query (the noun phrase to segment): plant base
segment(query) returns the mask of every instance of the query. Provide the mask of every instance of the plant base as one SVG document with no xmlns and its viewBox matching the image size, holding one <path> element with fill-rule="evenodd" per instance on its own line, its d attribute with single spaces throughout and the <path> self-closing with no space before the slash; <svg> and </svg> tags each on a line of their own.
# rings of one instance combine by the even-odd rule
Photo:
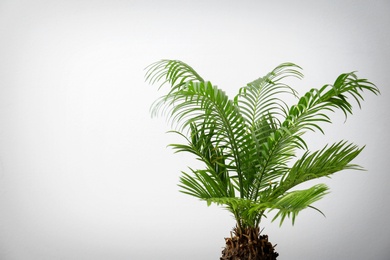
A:
<svg viewBox="0 0 390 260">
<path fill-rule="evenodd" d="M 219 260 L 275 260 L 279 254 L 274 251 L 274 246 L 268 240 L 268 235 L 260 235 L 259 228 L 249 228 L 239 232 L 237 227 L 233 229 L 233 233 L 230 238 L 225 238 L 226 243 L 226 247 L 222 250 L 222 256 Z"/>
</svg>

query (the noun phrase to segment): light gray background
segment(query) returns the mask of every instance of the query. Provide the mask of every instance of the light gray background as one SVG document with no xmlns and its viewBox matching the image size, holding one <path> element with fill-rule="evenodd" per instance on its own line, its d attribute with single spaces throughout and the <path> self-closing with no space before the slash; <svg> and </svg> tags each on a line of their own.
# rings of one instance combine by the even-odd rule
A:
<svg viewBox="0 0 390 260">
<path fill-rule="evenodd" d="M 379 98 L 368 94 L 362 108 L 346 121 L 337 115 L 334 126 L 326 128 L 327 136 L 311 135 L 309 142 L 313 149 L 321 147 L 326 143 L 346 139 L 367 147 L 355 162 L 364 166 L 368 172 L 343 172 L 326 181 L 333 192 L 316 204 L 326 215 L 326 219 L 312 209 L 300 213 L 294 228 L 288 220 L 280 229 L 277 223 L 264 222 L 265 230 L 280 254 L 279 260 L 363 259 L 390 260 L 389 196 L 388 147 L 389 114 L 388 108 L 390 73 L 389 1 L 241 1 L 121 1 L 117 0 L 97 1 L 80 0 L 55 1 L 1 0 L 0 7 L 0 260 L 107 259 L 219 259 L 224 242 L 234 224 L 233 218 L 224 210 L 216 206 L 209 207 L 193 198 L 179 193 L 177 185 L 180 171 L 193 163 L 192 157 L 175 154 L 165 146 L 171 142 L 178 141 L 177 137 L 165 134 L 169 128 L 164 119 L 150 119 L 149 106 L 162 93 L 144 83 L 144 67 L 163 58 L 180 59 L 190 64 L 205 78 L 225 89 L 231 96 L 244 84 L 266 73 L 282 62 L 291 61 L 304 67 L 305 80 L 291 82 L 301 94 L 310 88 L 333 82 L 340 73 L 358 70 L 360 75 L 376 83 L 383 93 Z"/>
</svg>

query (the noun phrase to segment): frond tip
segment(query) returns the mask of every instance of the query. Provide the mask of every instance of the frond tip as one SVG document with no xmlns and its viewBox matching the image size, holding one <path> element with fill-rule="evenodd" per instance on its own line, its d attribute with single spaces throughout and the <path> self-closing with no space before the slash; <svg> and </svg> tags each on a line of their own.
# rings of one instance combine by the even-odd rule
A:
<svg viewBox="0 0 390 260">
<path fill-rule="evenodd" d="M 192 81 L 204 81 L 200 76 L 192 67 L 185 63 L 181 61 L 177 60 L 168 60 L 164 59 L 154 63 L 150 65 L 146 68 L 145 80 L 152 84 L 158 82 L 163 81 L 160 86 L 160 87 L 166 83 L 168 83 L 172 86 L 176 86 L 177 87 L 181 86 L 187 82 Z"/>
<path fill-rule="evenodd" d="M 292 63 L 283 63 L 277 67 L 265 76 L 257 79 L 249 83 L 245 86 L 239 89 L 239 93 L 234 100 L 240 108 L 241 112 L 246 120 L 249 128 L 253 128 L 259 120 L 268 115 L 272 115 L 272 117 L 276 117 L 279 115 L 283 115 L 287 105 L 279 96 L 282 94 L 288 94 L 296 96 L 297 92 L 289 86 L 283 83 L 283 79 L 290 77 L 301 79 L 303 75 L 300 67 Z"/>
</svg>

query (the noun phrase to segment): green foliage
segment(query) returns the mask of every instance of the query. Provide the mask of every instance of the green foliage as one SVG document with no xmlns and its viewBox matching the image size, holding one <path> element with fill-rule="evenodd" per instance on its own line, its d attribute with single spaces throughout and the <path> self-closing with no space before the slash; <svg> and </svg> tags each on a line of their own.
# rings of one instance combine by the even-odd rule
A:
<svg viewBox="0 0 390 260">
<path fill-rule="evenodd" d="M 360 108 L 364 90 L 378 95 L 379 91 L 375 85 L 365 79 L 358 78 L 354 72 L 341 74 L 333 84 L 328 84 L 319 89 L 312 89 L 299 98 L 295 90 L 283 82 L 286 77 L 303 78 L 301 68 L 293 63 L 283 63 L 263 77 L 255 80 L 240 89 L 234 99 L 229 99 L 225 92 L 208 81 L 203 80 L 193 68 L 183 62 L 175 60 L 163 60 L 152 64 L 147 68 L 146 79 L 152 84 L 163 81 L 160 87 L 166 84 L 170 85 L 170 91 L 155 102 L 152 107 L 152 115 L 164 114 L 177 126 L 173 132 L 183 137 L 186 143 L 169 145 L 177 152 L 191 153 L 205 165 L 202 169 L 189 168 L 187 172 L 182 172 L 179 185 L 182 192 L 206 201 L 208 205 L 215 203 L 223 206 L 232 213 L 237 222 L 238 229 L 259 226 L 262 217 L 269 211 L 276 210 L 275 219 L 280 218 L 281 225 L 286 217 L 291 217 L 293 224 L 298 213 L 307 207 L 319 210 L 311 205 L 328 193 L 328 187 L 323 184 L 318 184 L 304 190 L 293 190 L 297 185 L 310 180 L 332 175 L 333 173 L 348 169 L 358 170 L 362 167 L 350 163 L 364 149 L 345 141 L 326 146 L 318 151 L 310 151 L 302 136 L 309 131 L 322 132 L 321 123 L 331 123 L 330 113 L 341 110 L 346 117 L 352 113 L 352 99 Z M 297 103 L 289 107 L 282 99 L 285 94 L 297 98 Z M 303 150 L 303 156 L 296 158 L 298 150 Z"/>
</svg>

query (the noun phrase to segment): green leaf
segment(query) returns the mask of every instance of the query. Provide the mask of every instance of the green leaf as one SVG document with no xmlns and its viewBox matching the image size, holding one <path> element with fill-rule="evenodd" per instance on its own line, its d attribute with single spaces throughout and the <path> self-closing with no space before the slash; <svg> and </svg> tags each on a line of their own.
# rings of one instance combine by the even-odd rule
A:
<svg viewBox="0 0 390 260">
<path fill-rule="evenodd" d="M 273 192 L 274 196 L 281 194 L 295 186 L 306 181 L 323 177 L 326 177 L 337 172 L 344 170 L 362 170 L 362 168 L 355 164 L 350 164 L 350 162 L 358 156 L 365 147 L 359 148 L 355 145 L 348 143 L 345 141 L 341 141 L 330 146 L 326 146 L 322 149 L 311 153 L 309 152 L 305 152 L 300 159 L 299 158 L 289 170 L 281 181 L 279 186 Z"/>
<path fill-rule="evenodd" d="M 361 170 L 361 167 L 351 163 L 363 149 L 345 141 L 341 141 L 314 152 L 310 151 L 304 134 L 309 131 L 324 133 L 322 123 L 332 123 L 330 114 L 341 111 L 346 117 L 353 113 L 354 103 L 361 107 L 365 91 L 378 95 L 380 91 L 374 84 L 365 79 L 358 78 L 354 72 L 340 74 L 333 84 L 327 84 L 318 89 L 313 88 L 298 98 L 297 92 L 283 81 L 289 77 L 302 78 L 301 68 L 293 63 L 283 63 L 269 73 L 239 89 L 238 93 L 232 101 L 222 89 L 203 79 L 192 67 L 178 60 L 161 60 L 146 67 L 145 79 L 152 84 L 169 85 L 171 90 L 153 103 L 151 110 L 152 115 L 164 115 L 172 122 L 173 132 L 182 137 L 185 142 L 170 145 L 176 153 L 181 152 L 189 153 L 204 164 L 197 169 L 190 168 L 190 173 L 182 172 L 179 185 L 182 192 L 206 201 L 208 205 L 212 203 L 223 205 L 233 214 L 239 228 L 258 226 L 267 209 L 278 211 L 274 219 L 279 218 L 281 224 L 286 217 L 291 217 L 293 222 L 300 211 L 306 208 L 312 208 L 323 214 L 320 210 L 311 205 L 325 195 L 328 189 L 325 185 L 321 184 L 305 190 L 291 191 L 297 185 L 310 180 L 327 176 L 343 170 Z M 287 94 L 297 98 L 296 104 L 289 107 L 282 98 Z M 297 159 L 298 150 L 303 150 L 303 155 Z"/>
<path fill-rule="evenodd" d="M 291 216 L 292 224 L 295 224 L 295 219 L 299 212 L 304 209 L 308 207 L 313 203 L 319 200 L 328 193 L 328 187 L 324 184 L 318 184 L 308 189 L 289 192 L 272 201 L 273 205 L 271 206 L 271 210 L 277 209 L 278 211 L 272 221 L 280 217 L 280 224 L 281 226 L 285 218 Z"/>
</svg>

